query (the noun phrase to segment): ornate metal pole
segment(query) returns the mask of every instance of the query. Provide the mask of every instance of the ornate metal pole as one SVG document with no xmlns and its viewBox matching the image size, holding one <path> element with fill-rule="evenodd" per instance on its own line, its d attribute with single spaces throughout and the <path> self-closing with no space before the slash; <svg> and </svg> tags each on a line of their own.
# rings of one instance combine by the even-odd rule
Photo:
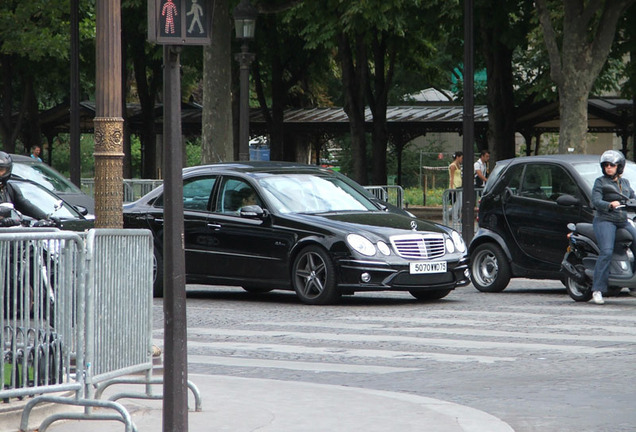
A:
<svg viewBox="0 0 636 432">
<path fill-rule="evenodd" d="M 123 136 L 121 58 L 121 15 L 120 0 L 97 0 L 96 31 L 97 35 L 96 48 L 96 116 L 94 120 L 95 156 L 95 202 L 96 228 L 123 228 L 122 206 L 123 202 Z"/>
</svg>

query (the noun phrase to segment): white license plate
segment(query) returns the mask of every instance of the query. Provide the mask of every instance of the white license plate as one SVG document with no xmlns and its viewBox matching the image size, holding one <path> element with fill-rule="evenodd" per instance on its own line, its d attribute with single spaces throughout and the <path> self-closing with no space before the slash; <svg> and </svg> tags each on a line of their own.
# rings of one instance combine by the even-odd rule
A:
<svg viewBox="0 0 636 432">
<path fill-rule="evenodd" d="M 422 274 L 439 273 L 443 273 L 447 271 L 447 263 L 444 261 L 437 262 L 415 262 L 410 263 L 410 274 Z"/>
</svg>

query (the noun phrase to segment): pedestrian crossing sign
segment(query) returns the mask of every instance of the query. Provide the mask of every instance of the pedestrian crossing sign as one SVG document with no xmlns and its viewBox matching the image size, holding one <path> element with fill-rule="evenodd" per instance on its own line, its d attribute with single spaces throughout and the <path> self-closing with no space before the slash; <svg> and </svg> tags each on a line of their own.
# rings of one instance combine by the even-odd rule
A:
<svg viewBox="0 0 636 432">
<path fill-rule="evenodd" d="M 148 0 L 148 40 L 157 44 L 174 45 L 210 45 L 210 38 L 212 15 L 212 0 Z"/>
</svg>

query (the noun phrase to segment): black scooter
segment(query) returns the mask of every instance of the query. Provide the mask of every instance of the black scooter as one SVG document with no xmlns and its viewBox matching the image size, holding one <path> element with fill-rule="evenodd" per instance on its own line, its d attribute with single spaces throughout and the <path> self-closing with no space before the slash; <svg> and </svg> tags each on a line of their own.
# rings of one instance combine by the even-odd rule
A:
<svg viewBox="0 0 636 432">
<path fill-rule="evenodd" d="M 571 298 L 578 302 L 588 302 L 592 297 L 592 285 L 594 270 L 600 252 L 597 244 L 592 223 L 571 223 L 567 225 L 570 232 L 568 236 L 569 240 L 567 250 L 561 264 L 561 271 L 565 278 L 566 289 Z M 618 295 L 623 287 L 629 288 L 631 294 L 636 296 L 636 277 L 635 258 L 630 248 L 632 237 L 626 229 L 617 229 L 608 283 L 608 296 Z M 629 213 L 629 223 L 634 223 L 636 211 L 636 199 L 630 199 L 626 196 L 618 193 L 611 186 L 608 190 L 602 190 L 610 195 L 610 201 L 618 200 Z"/>
</svg>

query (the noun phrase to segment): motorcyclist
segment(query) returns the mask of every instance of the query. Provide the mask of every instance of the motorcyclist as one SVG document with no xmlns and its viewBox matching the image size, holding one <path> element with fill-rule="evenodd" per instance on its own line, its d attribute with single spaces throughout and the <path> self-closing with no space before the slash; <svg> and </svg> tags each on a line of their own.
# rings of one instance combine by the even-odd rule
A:
<svg viewBox="0 0 636 432">
<path fill-rule="evenodd" d="M 609 150 L 601 154 L 600 163 L 603 174 L 595 180 L 592 192 L 592 201 L 596 211 L 593 223 L 594 232 L 600 252 L 595 268 L 592 289 L 594 302 L 599 305 L 604 303 L 603 294 L 607 292 L 607 287 L 610 267 L 614 246 L 615 237 L 617 228 L 623 228 L 629 231 L 632 236 L 632 251 L 636 254 L 636 228 L 628 222 L 628 218 L 626 210 L 620 207 L 621 194 L 630 198 L 636 198 L 634 191 L 631 187 L 629 181 L 622 176 L 626 161 L 622 153 L 614 150 Z M 615 193 L 608 193 L 609 188 L 614 189 Z"/>
<path fill-rule="evenodd" d="M 36 219 L 45 219 L 47 214 L 24 197 L 20 190 L 9 182 L 12 173 L 13 163 L 11 156 L 0 150 L 0 203 L 12 203 L 15 209 L 21 213 Z M 19 225 L 20 221 L 10 215 L 10 211 L 6 210 L 0 210 L 0 227 L 5 227 Z"/>
</svg>

